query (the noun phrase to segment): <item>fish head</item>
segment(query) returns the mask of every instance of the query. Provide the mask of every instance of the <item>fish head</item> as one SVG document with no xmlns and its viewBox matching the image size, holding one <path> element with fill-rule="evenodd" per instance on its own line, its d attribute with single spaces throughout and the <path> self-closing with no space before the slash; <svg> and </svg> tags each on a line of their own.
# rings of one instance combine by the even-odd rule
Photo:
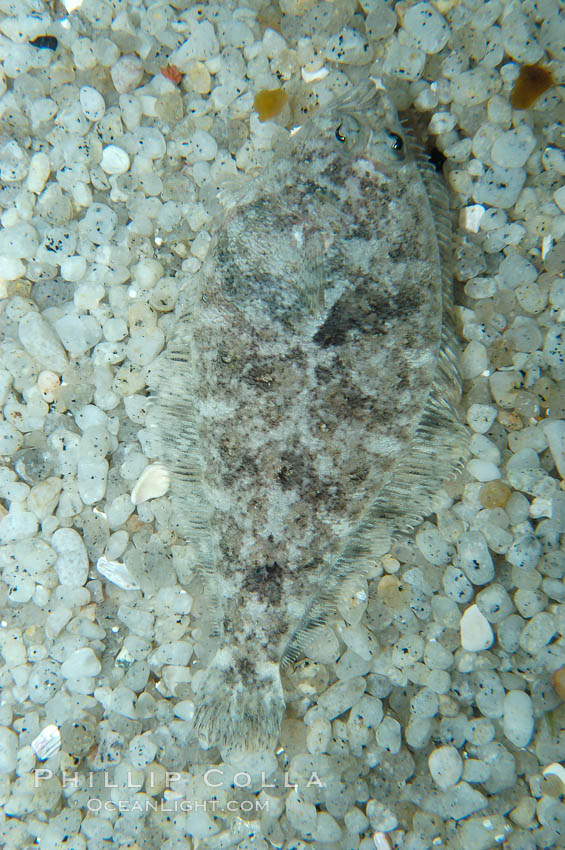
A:
<svg viewBox="0 0 565 850">
<path fill-rule="evenodd" d="M 406 157 L 406 143 L 403 129 L 392 101 L 386 91 L 377 87 L 371 79 L 362 84 L 355 86 L 344 95 L 317 110 L 301 129 L 305 154 L 329 155 L 336 154 L 344 158 L 370 157 L 372 161 L 383 166 L 403 163 Z"/>
</svg>

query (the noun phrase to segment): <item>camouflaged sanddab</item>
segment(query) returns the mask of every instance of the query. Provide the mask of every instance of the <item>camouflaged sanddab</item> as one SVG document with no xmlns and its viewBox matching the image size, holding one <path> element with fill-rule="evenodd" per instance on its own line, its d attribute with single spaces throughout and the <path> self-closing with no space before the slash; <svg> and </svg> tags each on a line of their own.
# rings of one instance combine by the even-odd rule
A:
<svg viewBox="0 0 565 850">
<path fill-rule="evenodd" d="M 460 462 L 466 438 L 456 410 L 461 391 L 451 314 L 451 277 L 446 260 L 449 226 L 445 193 L 417 148 L 412 147 L 386 94 L 368 83 L 319 111 L 294 135 L 291 147 L 248 185 L 222 222 L 201 272 L 186 284 L 177 321 L 152 384 L 158 399 L 152 416 L 158 432 L 159 456 L 172 473 L 171 495 L 176 530 L 187 542 L 206 589 L 214 653 L 198 685 L 194 727 L 203 746 L 260 749 L 275 745 L 286 708 L 279 667 L 301 657 L 310 632 L 335 611 L 344 580 L 387 551 L 392 536 L 411 529 L 433 510 L 435 493 Z"/>
</svg>

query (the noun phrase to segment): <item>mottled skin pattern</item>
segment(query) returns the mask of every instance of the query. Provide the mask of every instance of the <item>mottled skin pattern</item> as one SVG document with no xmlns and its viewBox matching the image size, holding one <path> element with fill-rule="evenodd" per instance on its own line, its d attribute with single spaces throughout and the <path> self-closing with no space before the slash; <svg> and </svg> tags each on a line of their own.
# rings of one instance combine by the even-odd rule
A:
<svg viewBox="0 0 565 850">
<path fill-rule="evenodd" d="M 234 715 L 248 713 L 249 735 L 265 742 L 279 727 L 284 705 L 277 667 L 285 646 L 311 598 L 320 569 L 329 566 L 383 484 L 390 478 L 395 461 L 407 448 L 422 411 L 434 373 L 441 334 L 441 278 L 434 226 L 426 191 L 414 163 L 404 155 L 402 132 L 389 105 L 374 95 L 371 105 L 356 113 L 354 100 L 343 110 L 325 111 L 298 134 L 294 154 L 283 158 L 253 184 L 225 220 L 200 283 L 196 307 L 185 320 L 191 322 L 192 387 L 207 495 L 212 507 L 211 526 L 218 541 L 216 582 L 221 598 L 221 647 L 201 696 L 195 727 L 213 742 L 247 732 Z M 274 716 L 263 736 L 252 700 L 247 705 L 245 692 L 254 692 Z M 226 710 L 226 689 L 234 698 Z"/>
</svg>

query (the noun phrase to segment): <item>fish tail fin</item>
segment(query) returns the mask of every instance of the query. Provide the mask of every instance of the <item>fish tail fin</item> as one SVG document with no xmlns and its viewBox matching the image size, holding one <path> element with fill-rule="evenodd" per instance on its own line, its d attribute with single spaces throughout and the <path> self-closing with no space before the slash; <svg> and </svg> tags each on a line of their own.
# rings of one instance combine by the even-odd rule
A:
<svg viewBox="0 0 565 850">
<path fill-rule="evenodd" d="M 196 685 L 197 699 L 193 727 L 200 743 L 205 749 L 217 745 L 221 750 L 254 751 L 271 749 L 275 746 L 280 734 L 285 706 L 279 666 L 276 662 L 250 660 L 248 654 L 239 653 L 235 648 L 225 646 L 220 648 Z"/>
</svg>

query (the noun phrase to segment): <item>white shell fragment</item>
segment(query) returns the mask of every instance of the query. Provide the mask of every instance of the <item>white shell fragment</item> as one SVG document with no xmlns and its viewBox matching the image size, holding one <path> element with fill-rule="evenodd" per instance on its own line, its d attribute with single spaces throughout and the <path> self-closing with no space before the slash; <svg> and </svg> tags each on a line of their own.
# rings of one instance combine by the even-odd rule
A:
<svg viewBox="0 0 565 850">
<path fill-rule="evenodd" d="M 461 619 L 460 624 L 461 644 L 464 649 L 473 652 L 478 652 L 488 648 L 493 644 L 494 636 L 491 626 L 476 604 L 472 604 L 464 613 Z"/>
<path fill-rule="evenodd" d="M 543 771 L 543 776 L 554 775 L 561 781 L 565 792 L 565 767 L 561 763 L 555 762 L 547 766 Z"/>
<path fill-rule="evenodd" d="M 155 463 L 146 467 L 134 487 L 131 494 L 131 501 L 135 506 L 150 499 L 158 498 L 166 494 L 170 485 L 170 474 L 167 468 L 163 464 Z"/>
<path fill-rule="evenodd" d="M 59 730 L 56 725 L 52 724 L 45 727 L 35 739 L 31 743 L 31 747 L 39 760 L 44 761 L 48 759 L 57 753 L 61 746 L 61 738 Z"/>
<path fill-rule="evenodd" d="M 97 568 L 98 572 L 114 584 L 124 590 L 135 590 L 140 589 L 138 585 L 131 576 L 125 564 L 108 560 L 101 556 L 97 563 Z"/>
</svg>

